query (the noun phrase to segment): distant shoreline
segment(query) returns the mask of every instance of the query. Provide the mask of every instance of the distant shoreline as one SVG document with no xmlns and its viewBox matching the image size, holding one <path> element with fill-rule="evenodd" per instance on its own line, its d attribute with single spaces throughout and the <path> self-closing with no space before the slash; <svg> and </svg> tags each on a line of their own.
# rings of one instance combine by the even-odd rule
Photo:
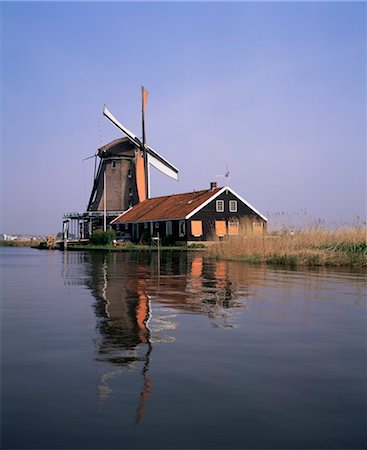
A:
<svg viewBox="0 0 367 450">
<path fill-rule="evenodd" d="M 0 243 L 0 247 L 35 247 L 40 244 L 41 241 L 29 240 L 1 240 Z"/>
</svg>

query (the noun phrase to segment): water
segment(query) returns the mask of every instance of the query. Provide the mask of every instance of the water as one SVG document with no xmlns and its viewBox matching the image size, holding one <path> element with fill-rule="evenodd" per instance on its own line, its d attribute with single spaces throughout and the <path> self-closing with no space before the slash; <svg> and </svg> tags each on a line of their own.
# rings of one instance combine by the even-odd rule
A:
<svg viewBox="0 0 367 450">
<path fill-rule="evenodd" d="M 1 250 L 2 296 L 1 449 L 135 449 L 196 448 L 351 449 L 366 448 L 366 277 L 363 273 L 343 271 L 292 271 L 210 260 L 200 254 L 172 253 L 162 255 L 160 275 L 157 270 L 157 254 L 65 252 L 13 248 Z"/>
</svg>

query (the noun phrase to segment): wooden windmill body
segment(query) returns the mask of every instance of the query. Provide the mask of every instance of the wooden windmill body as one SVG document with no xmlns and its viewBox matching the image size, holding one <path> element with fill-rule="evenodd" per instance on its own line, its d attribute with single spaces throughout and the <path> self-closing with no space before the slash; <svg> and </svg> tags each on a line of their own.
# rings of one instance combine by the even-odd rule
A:
<svg viewBox="0 0 367 450">
<path fill-rule="evenodd" d="M 120 138 L 102 147 L 98 150 L 97 155 L 100 159 L 99 167 L 96 173 L 92 190 L 88 204 L 87 211 L 98 211 L 103 212 L 105 208 L 109 211 L 123 211 L 145 199 L 145 176 L 144 169 L 141 158 L 133 144 L 126 138 Z"/>
</svg>

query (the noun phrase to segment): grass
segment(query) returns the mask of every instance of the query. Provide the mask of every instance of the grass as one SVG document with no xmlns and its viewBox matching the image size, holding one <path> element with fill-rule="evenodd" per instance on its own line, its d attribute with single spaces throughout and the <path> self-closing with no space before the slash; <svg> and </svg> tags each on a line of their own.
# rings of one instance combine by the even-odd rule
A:
<svg viewBox="0 0 367 450">
<path fill-rule="evenodd" d="M 39 241 L 33 240 L 3 240 L 5 241 L 0 241 L 0 247 L 28 247 L 38 245 Z"/>
<path fill-rule="evenodd" d="M 258 264 L 263 263 L 293 267 L 298 266 L 344 266 L 363 267 L 367 266 L 366 224 L 361 224 L 333 229 L 326 229 L 319 224 L 294 231 L 290 231 L 283 228 L 281 232 L 275 232 L 264 235 L 255 235 L 249 232 L 249 222 L 241 222 L 238 236 L 232 236 L 228 240 L 216 243 L 208 249 L 208 253 L 218 258 L 244 261 Z"/>
<path fill-rule="evenodd" d="M 113 252 L 136 251 L 151 251 L 155 252 L 158 251 L 158 247 L 154 245 L 154 246 L 135 244 L 131 243 L 123 246 L 114 246 L 113 244 L 101 245 L 88 244 L 84 245 L 73 244 L 68 246 L 68 250 L 85 250 L 108 251 Z M 193 244 L 193 245 L 166 246 L 160 246 L 159 249 L 161 251 L 188 251 L 203 250 L 206 246 Z"/>
</svg>

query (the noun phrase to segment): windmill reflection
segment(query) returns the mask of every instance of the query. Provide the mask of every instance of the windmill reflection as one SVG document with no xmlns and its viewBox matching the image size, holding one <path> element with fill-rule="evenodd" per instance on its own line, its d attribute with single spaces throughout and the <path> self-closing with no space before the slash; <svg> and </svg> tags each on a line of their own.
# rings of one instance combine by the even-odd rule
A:
<svg viewBox="0 0 367 450">
<path fill-rule="evenodd" d="M 152 381 L 149 373 L 153 346 L 158 343 L 175 341 L 172 331 L 176 328 L 177 311 L 206 315 L 212 322 L 214 327 L 232 327 L 230 310 L 244 304 L 236 301 L 236 274 L 228 273 L 228 263 L 224 261 L 206 261 L 200 254 L 172 253 L 162 254 L 160 272 L 158 273 L 157 253 L 110 253 L 64 252 L 64 281 L 69 284 L 84 284 L 91 290 L 95 299 L 94 307 L 97 323 L 98 336 L 95 342 L 96 352 L 96 360 L 112 364 L 112 368 L 101 376 L 98 387 L 99 401 L 105 401 L 111 393 L 110 381 L 127 370 L 136 369 L 141 364 L 142 387 L 136 413 L 136 421 L 141 422 L 144 416 L 145 404 L 152 390 Z M 241 292 L 242 298 L 247 293 Z"/>
</svg>

